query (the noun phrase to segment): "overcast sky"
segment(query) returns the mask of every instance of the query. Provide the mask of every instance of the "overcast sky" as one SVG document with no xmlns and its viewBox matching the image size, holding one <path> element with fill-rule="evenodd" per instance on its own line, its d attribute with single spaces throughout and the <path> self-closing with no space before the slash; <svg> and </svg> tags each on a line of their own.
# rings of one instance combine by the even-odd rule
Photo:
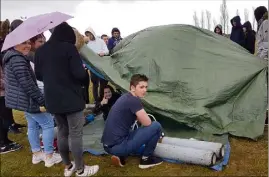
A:
<svg viewBox="0 0 269 177">
<path fill-rule="evenodd" d="M 58 11 L 70 14 L 75 17 L 67 22 L 83 33 L 88 26 L 92 27 L 98 35 L 105 33 L 110 35 L 112 27 L 118 27 L 121 31 L 123 36 L 126 36 L 132 33 L 150 26 L 166 24 L 194 24 L 193 19 L 193 14 L 196 10 L 199 18 L 201 15 L 201 11 L 209 10 L 212 14 L 212 30 L 213 28 L 213 18 L 219 23 L 220 15 L 219 11 L 222 0 L 187 0 L 182 0 L 164 1 L 160 0 L 154 1 L 126 1 L 120 0 L 116 1 L 102 0 L 97 1 L 91 0 L 78 0 L 74 1 L 70 0 L 66 1 L 60 0 L 49 1 L 39 0 L 1 0 L 1 20 L 8 18 L 12 20 L 16 18 L 24 17 L 28 17 L 42 13 Z M 237 8 L 242 19 L 242 23 L 244 23 L 244 9 L 248 9 L 249 13 L 249 19 L 252 24 L 253 10 L 251 9 L 261 5 L 268 6 L 268 0 L 249 0 L 245 1 L 241 0 L 228 0 L 227 3 L 230 18 L 236 15 Z"/>
</svg>

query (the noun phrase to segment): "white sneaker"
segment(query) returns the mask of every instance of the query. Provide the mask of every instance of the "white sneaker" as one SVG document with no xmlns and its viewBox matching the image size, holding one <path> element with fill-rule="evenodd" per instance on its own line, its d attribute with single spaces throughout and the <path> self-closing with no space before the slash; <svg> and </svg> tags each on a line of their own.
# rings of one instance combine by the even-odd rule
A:
<svg viewBox="0 0 269 177">
<path fill-rule="evenodd" d="M 32 162 L 33 164 L 37 164 L 40 163 L 40 162 L 45 160 L 45 154 L 42 152 L 37 155 L 33 154 L 32 158 Z"/>
<path fill-rule="evenodd" d="M 64 176 L 67 177 L 73 176 L 71 175 L 76 171 L 75 167 L 75 163 L 73 162 L 70 163 L 74 166 L 70 169 L 66 169 L 66 167 L 64 171 Z"/>
<path fill-rule="evenodd" d="M 84 173 L 80 174 L 77 173 L 79 172 L 76 172 L 76 176 L 79 177 L 91 176 L 97 173 L 99 169 L 99 166 L 97 165 L 93 165 L 95 166 L 85 166 L 84 169 Z"/>
<path fill-rule="evenodd" d="M 45 161 L 45 165 L 46 167 L 50 167 L 54 165 L 55 164 L 57 164 L 61 162 L 62 160 L 61 156 L 59 155 L 61 154 L 55 153 L 54 152 L 51 158 L 47 158 L 46 156 Z"/>
</svg>

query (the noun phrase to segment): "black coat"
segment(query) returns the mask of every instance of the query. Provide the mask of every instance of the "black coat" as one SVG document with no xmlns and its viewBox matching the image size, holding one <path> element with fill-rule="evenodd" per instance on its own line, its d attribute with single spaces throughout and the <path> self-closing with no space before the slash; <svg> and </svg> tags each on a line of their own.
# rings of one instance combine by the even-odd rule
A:
<svg viewBox="0 0 269 177">
<path fill-rule="evenodd" d="M 252 30 L 251 23 L 248 21 L 244 23 L 243 26 L 244 27 L 246 28 L 245 38 L 243 47 L 248 50 L 251 54 L 254 54 L 255 52 L 255 32 Z"/>
<path fill-rule="evenodd" d="M 234 17 L 232 20 L 231 18 L 231 23 L 233 27 L 232 26 L 232 30 L 230 38 L 232 41 L 242 46 L 244 45 L 244 35 L 243 28 L 241 22 L 241 20 L 239 16 Z M 233 26 L 233 21 L 236 21 L 236 26 Z"/>
<path fill-rule="evenodd" d="M 88 75 L 83 66 L 81 58 L 74 44 L 76 40 L 74 32 L 72 28 L 66 23 L 63 23 L 55 28 L 48 42 L 38 49 L 35 54 L 35 71 L 37 79 L 44 82 L 44 89 L 45 101 L 46 107 L 49 112 L 53 114 L 66 114 L 81 111 L 85 108 L 85 102 L 82 88 Z"/>
</svg>

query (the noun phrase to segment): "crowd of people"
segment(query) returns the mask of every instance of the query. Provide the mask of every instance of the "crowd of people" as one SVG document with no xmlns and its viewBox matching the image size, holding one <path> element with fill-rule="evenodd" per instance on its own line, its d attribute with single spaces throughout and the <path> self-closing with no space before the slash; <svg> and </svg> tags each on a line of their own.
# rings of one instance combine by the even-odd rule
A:
<svg viewBox="0 0 269 177">
<path fill-rule="evenodd" d="M 254 15 L 258 25 L 257 26 L 257 32 L 254 31 L 250 22 L 248 21 L 247 21 L 242 25 L 240 16 L 236 16 L 231 19 L 230 21 L 232 26 L 232 30 L 230 35 L 230 39 L 234 42 L 240 45 L 250 52 L 252 54 L 254 54 L 263 59 L 268 59 L 268 11 L 266 7 L 262 6 L 259 7 L 254 10 Z M 222 27 L 221 25 L 217 25 L 214 30 L 214 32 L 220 35 L 224 35 L 223 32 Z"/>
<path fill-rule="evenodd" d="M 27 134 L 32 153 L 32 163 L 37 164 L 44 161 L 46 167 L 50 167 L 61 162 L 65 165 L 64 176 L 71 176 L 74 172 L 78 176 L 90 176 L 96 174 L 99 169 L 98 165 L 89 166 L 84 164 L 83 157 L 83 144 L 82 140 L 84 121 L 83 111 L 89 102 L 89 80 L 93 83 L 92 91 L 95 105 L 94 113 L 102 112 L 105 123 L 105 127 L 101 141 L 106 152 L 112 155 L 112 162 L 119 166 L 124 166 L 126 158 L 144 145 L 146 145 L 140 160 L 139 167 L 143 169 L 162 164 L 162 159 L 153 156 L 153 152 L 162 134 L 162 126 L 156 121 L 152 122 L 143 107 L 141 100 L 147 92 L 148 82 L 147 76 L 139 74 L 132 75 L 130 82 L 130 91 L 122 95 L 114 90 L 105 78 L 101 78 L 94 70 L 89 70 L 85 65 L 79 52 L 79 46 L 86 44 L 91 50 L 101 57 L 113 54 L 114 47 L 122 40 L 119 28 L 112 28 L 111 39 L 105 33 L 99 39 L 91 27 L 86 29 L 83 36 L 68 23 L 64 22 L 50 30 L 52 34 L 48 41 L 42 33 L 1 53 L 0 72 L 0 153 L 2 154 L 20 150 L 22 146 L 8 138 L 8 131 L 20 132 L 20 128 L 26 126 L 15 123 L 12 113 L 12 109 L 24 112 L 27 123 Z M 267 9 L 262 6 L 255 9 L 255 16 L 258 23 L 257 34 L 252 30 L 250 22 L 242 24 L 239 15 L 230 20 L 233 26 L 230 39 L 247 49 L 251 54 L 255 54 L 264 59 L 268 59 L 268 22 Z M 1 23 L 1 48 L 7 35 L 24 22 L 21 20 L 15 20 L 10 24 L 7 19 Z M 58 130 L 57 140 L 59 153 L 54 152 L 54 129 L 56 125 Z M 131 132 L 131 127 L 137 119 L 143 126 Z M 223 35 L 221 25 L 217 25 L 213 32 Z M 45 147 L 42 151 L 40 140 L 40 128 L 42 132 L 42 142 Z M 71 161 L 69 154 L 70 150 L 75 161 Z"/>
</svg>

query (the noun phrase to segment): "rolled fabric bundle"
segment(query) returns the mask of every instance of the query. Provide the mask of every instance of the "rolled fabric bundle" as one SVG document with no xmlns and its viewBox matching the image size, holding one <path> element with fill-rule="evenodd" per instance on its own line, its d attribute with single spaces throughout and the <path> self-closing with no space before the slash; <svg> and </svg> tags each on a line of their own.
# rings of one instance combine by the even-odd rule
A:
<svg viewBox="0 0 269 177">
<path fill-rule="evenodd" d="M 160 142 L 164 144 L 177 145 L 177 146 L 186 147 L 194 148 L 204 150 L 208 150 L 212 151 L 216 154 L 217 158 L 221 158 L 223 157 L 225 153 L 225 149 L 223 144 L 219 143 L 203 141 L 196 140 L 184 139 L 168 137 L 163 137 Z"/>
<path fill-rule="evenodd" d="M 207 166 L 212 166 L 216 164 L 216 159 L 217 159 L 216 155 L 213 151 L 197 149 L 188 147 L 185 147 L 173 145 L 158 143 L 154 152 L 154 155 L 158 157 L 167 159 L 179 161 L 181 162 L 193 164 Z"/>
</svg>

